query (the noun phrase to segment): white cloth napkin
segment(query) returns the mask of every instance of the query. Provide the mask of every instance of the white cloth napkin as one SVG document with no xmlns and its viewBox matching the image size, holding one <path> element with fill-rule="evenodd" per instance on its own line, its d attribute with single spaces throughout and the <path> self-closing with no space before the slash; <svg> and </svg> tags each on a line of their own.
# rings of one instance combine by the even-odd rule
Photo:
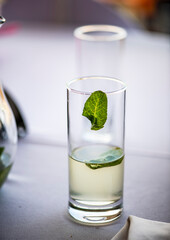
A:
<svg viewBox="0 0 170 240">
<path fill-rule="evenodd" d="M 125 225 L 124 226 L 111 240 L 170 240 L 170 223 L 161 222 L 149 220 L 141 218 L 134 216 L 129 216 Z"/>
</svg>

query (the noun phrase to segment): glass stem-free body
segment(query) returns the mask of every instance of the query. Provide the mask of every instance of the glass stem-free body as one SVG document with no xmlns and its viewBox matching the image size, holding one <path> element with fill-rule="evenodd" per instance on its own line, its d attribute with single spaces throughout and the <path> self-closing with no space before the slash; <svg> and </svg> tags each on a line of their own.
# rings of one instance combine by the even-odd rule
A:
<svg viewBox="0 0 170 240">
<path fill-rule="evenodd" d="M 122 82 L 108 78 L 90 77 L 92 78 L 83 78 L 72 83 L 67 90 L 68 102 L 68 133 L 69 183 L 69 198 L 68 211 L 72 218 L 77 221 L 84 224 L 98 225 L 110 223 L 120 216 L 123 208 L 123 190 L 124 168 L 124 140 L 125 88 Z M 82 115 L 83 107 L 88 98 L 94 90 L 101 90 L 106 93 L 108 101 L 107 120 L 103 128 L 97 131 L 91 129 L 89 120 Z M 106 91 L 108 86 L 110 91 Z M 74 89 L 70 87 L 73 85 Z M 83 91 L 79 89 L 84 89 L 84 93 Z"/>
</svg>

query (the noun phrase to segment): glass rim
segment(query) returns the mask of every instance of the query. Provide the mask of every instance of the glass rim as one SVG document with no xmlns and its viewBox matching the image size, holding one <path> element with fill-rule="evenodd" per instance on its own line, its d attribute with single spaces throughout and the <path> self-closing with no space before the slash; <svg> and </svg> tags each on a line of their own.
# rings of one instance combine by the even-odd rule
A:
<svg viewBox="0 0 170 240">
<path fill-rule="evenodd" d="M 84 80 L 91 79 L 100 79 L 112 81 L 118 83 L 122 85 L 122 87 L 118 88 L 119 89 L 113 91 L 109 91 L 105 92 L 108 96 L 109 95 L 122 92 L 126 91 L 127 87 L 125 83 L 120 80 L 116 78 L 109 77 L 103 76 L 88 76 L 86 77 L 82 77 L 73 79 L 70 81 L 66 83 L 67 89 L 68 90 L 71 92 L 83 95 L 91 95 L 93 91 L 92 92 L 90 91 L 84 91 L 78 90 L 74 88 L 72 88 L 69 86 L 73 83 Z M 99 88 L 98 90 L 100 90 Z"/>
<path fill-rule="evenodd" d="M 111 25 L 102 25 L 96 24 L 98 25 L 87 25 L 79 27 L 74 30 L 74 36 L 79 39 L 89 41 L 113 41 L 122 40 L 126 38 L 127 36 L 127 31 L 123 28 L 117 26 Z M 96 36 L 89 35 L 86 33 L 90 33 L 92 32 L 108 32 L 112 33 L 112 34 L 108 36 L 104 35 Z"/>
</svg>

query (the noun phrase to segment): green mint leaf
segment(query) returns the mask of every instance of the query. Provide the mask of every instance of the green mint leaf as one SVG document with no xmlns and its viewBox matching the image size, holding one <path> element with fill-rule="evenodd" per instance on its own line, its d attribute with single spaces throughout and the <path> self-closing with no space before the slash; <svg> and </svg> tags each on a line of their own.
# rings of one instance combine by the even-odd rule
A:
<svg viewBox="0 0 170 240">
<path fill-rule="evenodd" d="M 92 93 L 85 103 L 82 115 L 87 118 L 91 121 L 91 130 L 98 130 L 104 127 L 104 125 L 107 119 L 107 97 L 105 93 L 101 91 L 96 91 Z"/>
<path fill-rule="evenodd" d="M 85 163 L 87 164 L 85 165 L 92 169 L 94 170 L 99 168 L 108 167 L 115 166 L 121 163 L 124 158 L 124 156 L 122 156 L 122 157 L 115 161 L 110 162 L 101 164 Z"/>
<path fill-rule="evenodd" d="M 4 147 L 0 147 L 0 158 L 5 148 Z"/>
<path fill-rule="evenodd" d="M 6 168 L 5 168 L 2 170 L 0 170 L 0 187 L 1 187 L 8 175 L 12 166 L 12 164 L 11 164 Z"/>
</svg>

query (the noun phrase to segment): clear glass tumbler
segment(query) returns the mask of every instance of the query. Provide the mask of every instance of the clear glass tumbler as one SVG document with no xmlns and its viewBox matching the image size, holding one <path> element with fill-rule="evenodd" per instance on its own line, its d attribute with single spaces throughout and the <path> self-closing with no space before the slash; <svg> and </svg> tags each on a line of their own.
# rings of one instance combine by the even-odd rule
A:
<svg viewBox="0 0 170 240">
<path fill-rule="evenodd" d="M 3 90 L 1 83 L 0 84 L 0 187 L 2 186 L 6 179 L 12 167 L 14 159 L 13 158 L 15 154 L 17 145 L 17 130 L 15 121 L 13 113 L 8 103 L 4 93 Z M 0 17 L 0 27 L 2 26 L 5 21 L 5 20 L 1 15 Z"/>
<path fill-rule="evenodd" d="M 67 98 L 68 120 L 68 147 L 69 169 L 69 202 L 68 211 L 73 219 L 85 224 L 97 225 L 101 225 L 109 223 L 118 218 L 121 214 L 123 207 L 123 189 L 124 167 L 124 142 L 125 120 L 125 107 L 126 87 L 124 83 L 116 79 L 105 77 L 93 76 L 73 80 L 67 84 Z M 107 102 L 107 119 L 103 128 L 96 130 L 91 130 L 90 121 L 82 115 L 84 106 L 85 103 L 92 93 L 100 90 L 106 94 Z"/>
<path fill-rule="evenodd" d="M 116 26 L 110 25 L 88 25 L 77 28 L 74 32 L 74 36 L 76 41 L 76 76 L 80 77 L 85 76 L 90 76 L 94 75 L 120 78 L 122 77 L 121 72 L 122 72 L 124 48 L 125 41 L 127 34 L 126 30 L 122 28 Z"/>
<path fill-rule="evenodd" d="M 0 187 L 2 186 L 6 179 L 13 165 L 15 152 L 16 152 L 17 144 L 17 131 L 16 124 L 13 113 L 10 107 L 4 94 L 3 89 L 1 83 L 0 84 Z"/>
</svg>

